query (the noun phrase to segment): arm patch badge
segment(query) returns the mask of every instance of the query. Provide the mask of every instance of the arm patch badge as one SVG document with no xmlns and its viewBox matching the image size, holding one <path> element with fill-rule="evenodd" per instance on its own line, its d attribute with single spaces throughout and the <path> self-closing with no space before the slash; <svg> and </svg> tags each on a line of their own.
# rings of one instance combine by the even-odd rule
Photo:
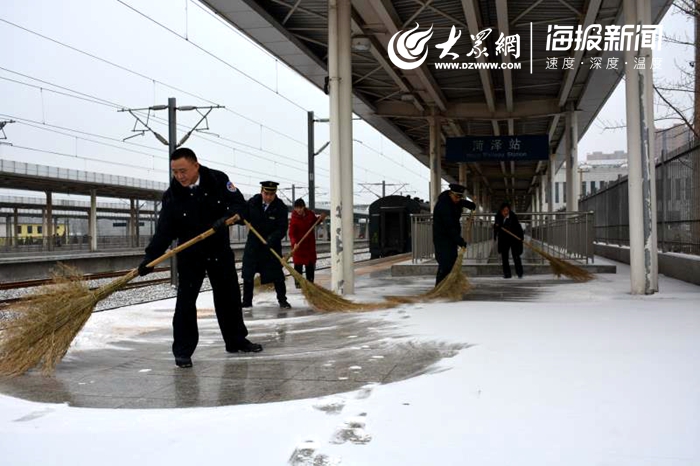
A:
<svg viewBox="0 0 700 466">
<path fill-rule="evenodd" d="M 227 190 L 231 192 L 236 192 L 237 190 L 237 189 L 231 181 L 228 181 L 226 185 Z"/>
</svg>

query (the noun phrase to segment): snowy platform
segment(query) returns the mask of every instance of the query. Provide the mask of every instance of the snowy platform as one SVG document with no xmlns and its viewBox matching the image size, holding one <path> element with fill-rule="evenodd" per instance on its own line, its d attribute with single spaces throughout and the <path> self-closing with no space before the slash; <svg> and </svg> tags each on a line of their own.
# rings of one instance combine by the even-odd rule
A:
<svg viewBox="0 0 700 466">
<path fill-rule="evenodd" d="M 207 292 L 200 297 L 200 340 L 192 370 L 175 369 L 170 352 L 173 301 L 163 301 L 94 314 L 52 379 L 33 374 L 0 382 L 0 439 L 4 464 L 85 465 L 228 463 L 310 465 L 582 465 L 700 465 L 700 370 L 700 287 L 660 276 L 660 293 L 649 297 L 629 295 L 629 267 L 617 263 L 617 274 L 605 274 L 584 285 L 540 274 L 513 281 L 490 277 L 471 277 L 475 289 L 462 302 L 418 304 L 359 314 L 315 314 L 304 307 L 302 297 L 290 286 L 293 310 L 285 313 L 274 307 L 271 292 L 257 295 L 252 313 L 246 316 L 252 339 L 265 345 L 264 352 L 253 355 L 225 354 Z M 392 277 L 385 270 L 357 277 L 355 299 L 379 299 L 382 295 L 417 294 L 430 288 L 433 277 Z"/>
</svg>

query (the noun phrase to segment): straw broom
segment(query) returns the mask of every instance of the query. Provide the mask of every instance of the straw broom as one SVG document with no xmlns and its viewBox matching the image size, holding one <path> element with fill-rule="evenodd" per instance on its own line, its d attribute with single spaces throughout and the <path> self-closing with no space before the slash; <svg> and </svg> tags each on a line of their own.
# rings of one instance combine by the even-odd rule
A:
<svg viewBox="0 0 700 466">
<path fill-rule="evenodd" d="M 411 303 L 435 300 L 459 301 L 467 293 L 473 288 L 471 284 L 464 273 L 462 272 L 463 258 L 467 247 L 459 248 L 458 256 L 449 274 L 438 284 L 432 289 L 424 293 L 414 296 L 387 296 L 386 299 L 393 302 L 402 303 Z M 467 220 L 469 229 L 468 234 L 470 234 L 474 211 L 472 211 Z"/>
<path fill-rule="evenodd" d="M 472 285 L 462 271 L 463 258 L 467 248 L 460 248 L 457 258 L 449 274 L 438 284 L 432 289 L 427 292 L 413 296 L 385 296 L 388 301 L 399 303 L 412 303 L 436 300 L 458 301 L 462 299 L 464 295 L 472 289 Z"/>
<path fill-rule="evenodd" d="M 244 219 L 245 223 L 248 227 L 259 239 L 263 244 L 268 246 L 270 251 L 296 280 L 300 283 L 302 292 L 311 307 L 320 312 L 341 312 L 366 311 L 390 308 L 396 304 L 390 302 L 370 303 L 357 303 L 350 301 L 335 293 L 307 280 L 292 267 L 275 251 L 252 225 L 248 221 Z"/>
<path fill-rule="evenodd" d="M 21 375 L 36 366 L 41 366 L 44 374 L 50 374 L 66 353 L 75 337 L 85 324 L 92 313 L 97 303 L 114 293 L 138 275 L 138 267 L 125 275 L 93 291 L 89 290 L 85 282 L 76 271 L 64 277 L 57 277 L 54 284 L 44 288 L 41 292 L 26 299 L 12 312 L 10 319 L 0 323 L 0 375 L 14 376 Z M 211 229 L 167 252 L 147 265 L 153 267 L 198 242 L 207 238 L 215 233 L 215 229 Z M 230 225 L 241 219 L 237 214 L 226 220 L 226 225 Z"/>
<path fill-rule="evenodd" d="M 549 263 L 554 275 L 560 277 L 564 275 L 578 282 L 586 282 L 595 278 L 593 274 L 586 270 L 576 265 L 556 257 L 533 245 L 529 242 L 519 237 L 505 228 L 500 226 L 501 230 L 514 237 L 536 253 L 545 258 Z"/>
</svg>

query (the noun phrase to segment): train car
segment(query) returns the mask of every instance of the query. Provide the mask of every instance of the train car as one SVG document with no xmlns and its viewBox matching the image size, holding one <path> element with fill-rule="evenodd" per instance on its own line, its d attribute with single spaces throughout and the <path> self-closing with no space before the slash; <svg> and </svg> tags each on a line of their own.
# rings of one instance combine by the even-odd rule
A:
<svg viewBox="0 0 700 466">
<path fill-rule="evenodd" d="M 371 258 L 377 258 L 410 252 L 412 247 L 411 236 L 411 214 L 430 213 L 429 205 L 418 198 L 407 196 L 391 195 L 378 199 L 369 206 L 369 233 Z"/>
</svg>

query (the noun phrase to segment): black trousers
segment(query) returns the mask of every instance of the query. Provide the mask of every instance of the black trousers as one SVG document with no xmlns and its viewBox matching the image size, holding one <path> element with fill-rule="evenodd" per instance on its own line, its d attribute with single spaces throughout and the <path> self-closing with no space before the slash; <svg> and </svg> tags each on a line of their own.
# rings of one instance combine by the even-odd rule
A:
<svg viewBox="0 0 700 466">
<path fill-rule="evenodd" d="M 452 250 L 443 252 L 444 251 L 436 252 L 436 259 L 438 263 L 438 268 L 436 276 L 436 286 L 449 275 L 455 263 L 457 257 L 456 246 L 453 253 Z"/>
<path fill-rule="evenodd" d="M 248 332 L 243 320 L 240 297 L 240 292 L 233 253 L 230 248 L 202 258 L 193 256 L 178 256 L 178 283 L 177 298 L 173 322 L 173 333 L 174 339 L 172 347 L 174 356 L 178 358 L 187 358 L 192 356 L 198 343 L 198 331 L 196 302 L 206 272 L 208 276 L 212 287 L 216 317 L 226 346 L 234 345 L 236 341 L 245 338 Z"/>
<path fill-rule="evenodd" d="M 502 259 L 503 274 L 506 279 L 512 277 L 509 262 L 509 252 L 513 250 L 510 245 L 506 245 L 502 247 L 501 255 Z M 512 254 L 515 267 L 516 273 L 519 277 L 523 275 L 523 269 L 521 261 L 520 256 L 513 251 Z"/>
<path fill-rule="evenodd" d="M 278 303 L 286 302 L 286 284 L 284 279 L 273 281 L 276 292 Z M 252 301 L 254 290 L 254 280 L 244 280 L 243 303 L 252 303 Z"/>
<path fill-rule="evenodd" d="M 311 264 L 305 266 L 301 264 L 294 264 L 294 269 L 300 274 L 302 274 L 304 268 L 306 269 L 305 272 L 306 279 L 311 282 L 314 282 L 315 272 L 315 263 L 311 263 Z"/>
</svg>

